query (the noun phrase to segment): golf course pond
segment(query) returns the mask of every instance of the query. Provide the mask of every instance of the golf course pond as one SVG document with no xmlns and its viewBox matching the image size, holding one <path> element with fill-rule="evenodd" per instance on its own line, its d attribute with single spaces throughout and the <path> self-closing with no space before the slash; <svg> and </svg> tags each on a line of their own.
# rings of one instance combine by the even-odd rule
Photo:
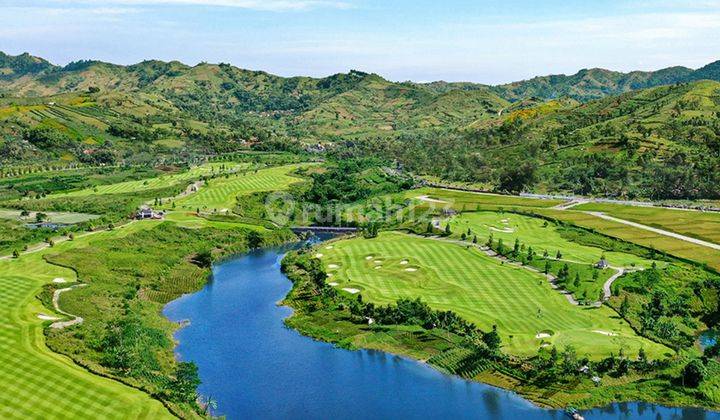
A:
<svg viewBox="0 0 720 420">
<path fill-rule="evenodd" d="M 202 383 L 198 390 L 218 403 L 213 413 L 231 419 L 376 419 L 399 418 L 407 419 L 430 418 L 554 419 L 568 418 L 562 410 L 540 409 L 512 392 L 446 375 L 420 362 L 377 351 L 349 351 L 305 337 L 284 325 L 283 320 L 293 312 L 290 308 L 278 305 L 291 288 L 291 283 L 280 271 L 280 261 L 291 246 L 259 250 L 221 262 L 214 267 L 212 278 L 202 290 L 175 300 L 165 307 L 164 314 L 175 322 L 187 321 L 187 325 L 176 333 L 178 359 L 196 362 Z M 692 408 L 670 408 L 644 403 L 624 403 L 582 412 L 586 419 L 701 419 L 720 418 L 720 414 Z"/>
</svg>

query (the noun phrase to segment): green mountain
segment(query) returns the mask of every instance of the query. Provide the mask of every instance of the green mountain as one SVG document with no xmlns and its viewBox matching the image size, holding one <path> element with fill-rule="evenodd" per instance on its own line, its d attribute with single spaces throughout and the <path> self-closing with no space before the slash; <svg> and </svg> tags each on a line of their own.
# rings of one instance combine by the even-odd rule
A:
<svg viewBox="0 0 720 420">
<path fill-rule="evenodd" d="M 719 198 L 720 192 L 720 82 L 705 80 L 635 91 L 586 103 L 574 103 L 568 100 L 534 103 L 526 101 L 525 106 L 511 107 L 496 118 L 471 124 L 459 133 L 438 138 L 431 136 L 402 137 L 360 145 L 353 144 L 354 150 L 396 157 L 410 170 L 447 179 L 484 184 L 499 190 L 521 191 L 526 190 L 562 192 L 621 197 L 649 197 L 659 199 L 692 198 Z"/>
<path fill-rule="evenodd" d="M 586 101 L 646 88 L 696 80 L 695 71 L 684 67 L 672 67 L 652 72 L 646 72 L 636 71 L 628 73 L 616 72 L 603 69 L 584 69 L 573 75 L 555 75 L 538 77 L 528 80 L 511 83 L 494 87 L 494 91 L 501 96 L 509 100 L 514 101 L 529 97 L 536 97 L 544 99 L 554 99 L 562 97 L 570 97 L 577 100 Z"/>
<path fill-rule="evenodd" d="M 1 54 L 0 63 L 0 166 L 138 163 L 163 163 L 249 148 L 295 150 L 323 147 L 342 155 L 364 154 L 387 159 L 396 158 L 412 171 L 449 179 L 480 183 L 499 190 L 543 190 L 619 196 L 642 196 L 658 198 L 718 197 L 719 166 L 718 83 L 707 79 L 720 79 L 720 61 L 696 70 L 674 67 L 653 72 L 618 73 L 600 69 L 583 70 L 572 76 L 547 76 L 501 86 L 444 82 L 420 83 L 388 81 L 375 74 L 354 71 L 322 78 L 300 77 L 287 78 L 222 64 L 186 65 L 178 62 L 146 61 L 128 67 L 96 61 L 79 61 L 60 68 L 31 55 L 10 56 Z"/>
</svg>

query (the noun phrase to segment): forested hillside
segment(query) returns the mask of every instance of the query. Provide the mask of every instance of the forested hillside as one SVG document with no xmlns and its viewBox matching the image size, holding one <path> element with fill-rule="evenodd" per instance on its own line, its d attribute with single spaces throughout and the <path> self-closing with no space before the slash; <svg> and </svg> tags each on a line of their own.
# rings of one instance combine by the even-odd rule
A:
<svg viewBox="0 0 720 420">
<path fill-rule="evenodd" d="M 26 171 L 28 166 L 121 165 L 155 165 L 192 160 L 197 157 L 246 149 L 305 151 L 368 156 L 397 161 L 416 174 L 477 183 L 499 191 L 542 190 L 613 196 L 664 198 L 718 198 L 720 83 L 704 79 L 720 80 L 720 61 L 696 70 L 674 67 L 653 72 L 618 73 L 600 69 L 583 70 L 572 76 L 546 76 L 495 87 L 469 83 L 394 83 L 374 74 L 357 71 L 321 78 L 299 77 L 286 78 L 223 64 L 186 65 L 178 62 L 147 61 L 128 67 L 95 61 L 80 61 L 61 67 L 30 55 L 0 55 L 0 172 Z"/>
</svg>

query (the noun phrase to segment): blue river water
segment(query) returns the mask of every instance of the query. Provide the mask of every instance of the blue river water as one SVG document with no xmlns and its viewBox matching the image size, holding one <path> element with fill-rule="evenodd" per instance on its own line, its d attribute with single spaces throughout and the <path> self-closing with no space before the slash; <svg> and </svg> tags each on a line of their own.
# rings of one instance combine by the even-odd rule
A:
<svg viewBox="0 0 720 420">
<path fill-rule="evenodd" d="M 378 351 L 347 351 L 303 336 L 283 324 L 283 319 L 291 314 L 291 309 L 277 305 L 291 288 L 291 283 L 280 271 L 280 260 L 288 247 L 256 251 L 215 265 L 211 281 L 201 290 L 175 300 L 165 307 L 164 314 L 173 321 L 189 321 L 188 325 L 176 332 L 178 358 L 197 363 L 202 382 L 199 392 L 217 401 L 216 415 L 224 415 L 229 419 L 422 419 L 448 418 L 530 419 L 567 419 L 563 411 L 540 409 L 512 392 L 446 375 L 418 362 Z M 670 408 L 642 403 L 624 403 L 582 412 L 586 419 L 720 419 L 720 414 L 692 408 Z"/>
</svg>

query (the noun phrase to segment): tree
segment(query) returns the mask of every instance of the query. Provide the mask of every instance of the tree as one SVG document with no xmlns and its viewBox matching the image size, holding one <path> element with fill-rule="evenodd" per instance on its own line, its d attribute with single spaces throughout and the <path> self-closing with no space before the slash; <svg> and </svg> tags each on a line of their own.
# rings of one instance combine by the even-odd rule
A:
<svg viewBox="0 0 720 420">
<path fill-rule="evenodd" d="M 546 259 L 545 263 L 544 272 L 546 275 L 549 274 L 551 267 L 550 263 Z"/>
<path fill-rule="evenodd" d="M 20 212 L 20 217 L 23 218 L 29 217 L 30 213 L 28 210 L 24 209 Z"/>
<path fill-rule="evenodd" d="M 484 333 L 482 338 L 483 342 L 487 345 L 489 349 L 493 351 L 497 351 L 500 347 L 501 343 L 501 339 L 497 331 L 497 325 L 493 325 L 491 332 Z"/>
<path fill-rule="evenodd" d="M 629 308 L 629 303 L 627 295 L 625 295 L 621 304 L 619 308 L 619 313 L 623 318 L 627 315 Z"/>
<path fill-rule="evenodd" d="M 171 392 L 174 400 L 189 403 L 191 403 L 195 401 L 197 397 L 197 388 L 201 382 L 199 378 L 197 366 L 192 362 L 179 362 L 175 374 L 175 379 L 170 384 Z"/>
<path fill-rule="evenodd" d="M 477 244 L 478 243 L 478 239 L 476 235 L 474 235 L 472 241 L 473 244 Z"/>
<path fill-rule="evenodd" d="M 684 368 L 682 374 L 683 386 L 695 388 L 703 381 L 707 373 L 706 367 L 704 365 L 699 359 L 692 359 Z"/>
<path fill-rule="evenodd" d="M 68 239 L 71 241 L 73 241 L 75 238 L 75 236 L 73 232 L 70 232 L 68 235 Z"/>
<path fill-rule="evenodd" d="M 432 233 L 433 231 L 433 226 L 432 222 L 428 222 L 426 228 L 426 232 L 428 233 Z"/>
<path fill-rule="evenodd" d="M 46 220 L 47 220 L 48 217 L 47 214 L 41 212 L 37 212 L 35 216 L 37 223 L 41 223 Z"/>
<path fill-rule="evenodd" d="M 520 242 L 518 238 L 516 238 L 514 244 L 513 249 L 513 253 L 515 256 L 519 255 L 520 249 Z"/>
<path fill-rule="evenodd" d="M 577 272 L 575 276 L 573 284 L 575 288 L 578 288 L 580 286 L 581 282 L 579 272 Z"/>
<path fill-rule="evenodd" d="M 445 235 L 449 236 L 450 234 L 451 236 L 451 232 L 450 223 L 447 223 L 445 227 Z"/>
<path fill-rule="evenodd" d="M 560 250 L 558 250 L 556 254 L 556 259 L 562 259 L 562 254 Z"/>
<path fill-rule="evenodd" d="M 12 256 L 13 254 L 13 258 L 18 258 L 20 257 L 20 253 L 17 249 L 15 251 L 14 249 Z"/>
<path fill-rule="evenodd" d="M 465 241 L 467 238 L 466 234 L 463 232 L 461 235 L 461 240 Z"/>
</svg>

